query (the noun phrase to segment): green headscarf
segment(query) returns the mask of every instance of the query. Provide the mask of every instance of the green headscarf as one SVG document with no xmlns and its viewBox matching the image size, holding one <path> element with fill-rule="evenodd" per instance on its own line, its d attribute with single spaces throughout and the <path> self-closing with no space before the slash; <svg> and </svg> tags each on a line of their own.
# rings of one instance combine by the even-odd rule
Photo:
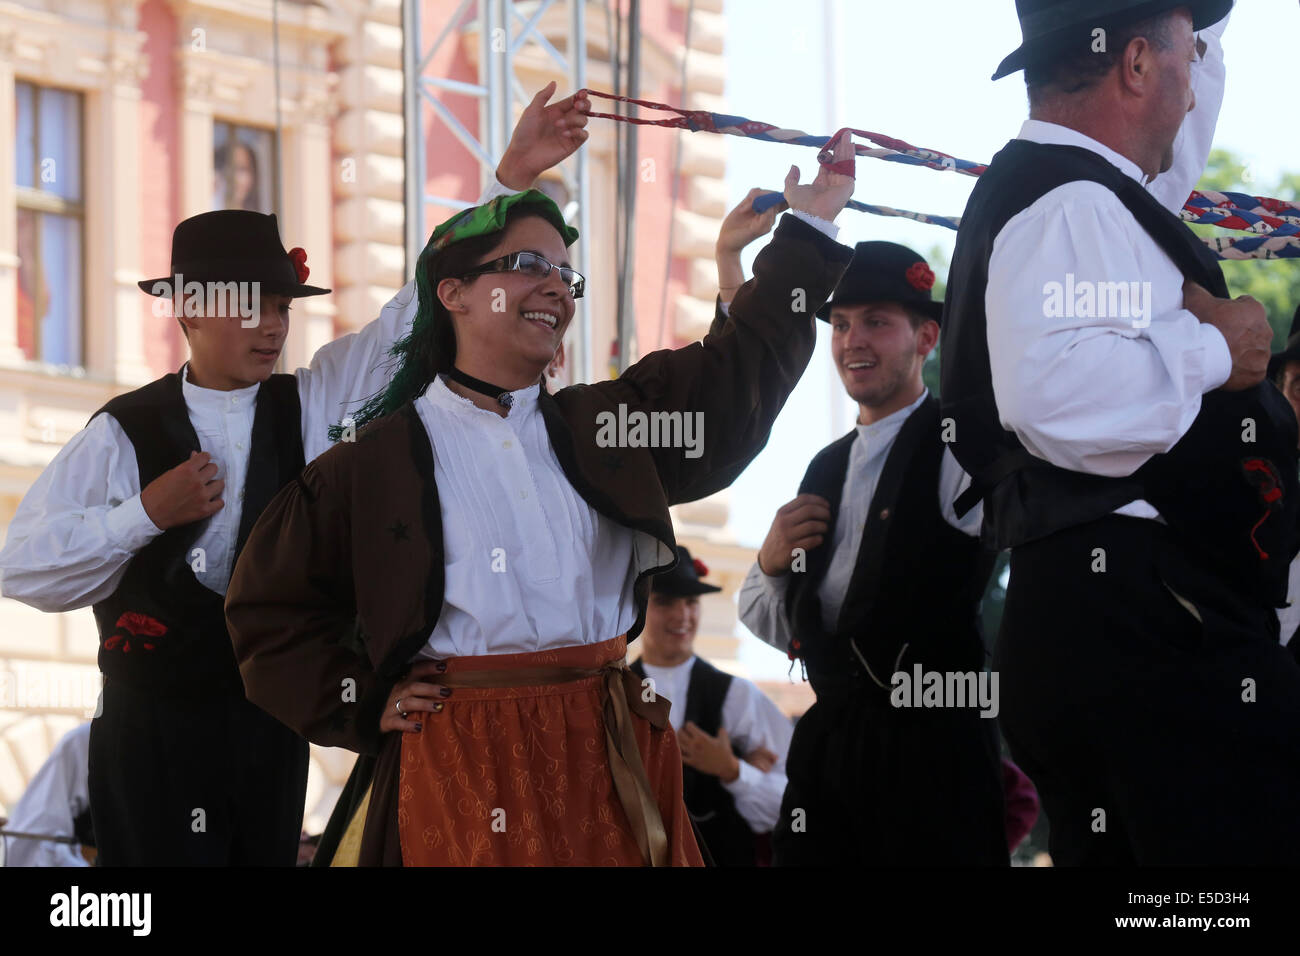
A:
<svg viewBox="0 0 1300 956">
<path fill-rule="evenodd" d="M 561 235 L 567 249 L 578 237 L 578 231 L 566 223 L 559 208 L 548 196 L 535 188 L 523 192 L 500 196 L 482 205 L 470 207 L 452 216 L 437 227 L 418 258 L 415 274 L 418 299 L 417 311 L 408 334 L 394 343 L 389 354 L 399 363 L 386 390 L 367 401 L 351 419 L 355 428 L 395 411 L 420 393 L 432 378 L 430 370 L 410 361 L 416 344 L 431 333 L 437 299 L 429 280 L 428 262 L 452 245 L 472 237 L 489 235 L 503 231 L 510 210 L 517 206 L 534 205 L 537 213 L 553 225 Z M 337 442 L 346 430 L 341 423 L 329 426 L 329 438 Z"/>
</svg>

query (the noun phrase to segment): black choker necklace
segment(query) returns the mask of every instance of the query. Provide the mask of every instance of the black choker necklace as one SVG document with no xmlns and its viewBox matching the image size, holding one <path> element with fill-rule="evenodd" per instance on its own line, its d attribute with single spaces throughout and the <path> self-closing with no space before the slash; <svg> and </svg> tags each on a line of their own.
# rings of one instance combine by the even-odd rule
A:
<svg viewBox="0 0 1300 956">
<path fill-rule="evenodd" d="M 448 372 L 449 377 L 463 386 L 479 393 L 493 398 L 503 407 L 509 409 L 515 400 L 509 390 L 470 376 L 457 368 L 453 366 Z"/>
</svg>

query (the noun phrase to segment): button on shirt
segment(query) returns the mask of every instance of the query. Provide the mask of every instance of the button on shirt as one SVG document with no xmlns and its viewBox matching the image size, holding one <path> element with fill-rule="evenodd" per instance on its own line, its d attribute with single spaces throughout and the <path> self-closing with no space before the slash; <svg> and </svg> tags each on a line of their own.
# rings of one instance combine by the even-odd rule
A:
<svg viewBox="0 0 1300 956">
<path fill-rule="evenodd" d="M 1014 432 L 1029 452 L 1064 469 L 1113 477 L 1129 476 L 1155 454 L 1170 451 L 1200 412 L 1201 395 L 1222 385 L 1231 373 L 1232 359 L 1222 334 L 1183 308 L 1183 275 L 1110 189 L 1096 183 L 1079 181 L 1057 187 L 1011 219 L 995 238 L 989 264 L 986 296 L 987 334 L 994 393 L 1003 426 Z M 1175 143 L 1174 165 L 1146 187 L 1171 212 L 1179 211 L 1204 169 L 1223 97 L 1224 72 L 1220 39 L 1226 21 L 1201 33 L 1207 44 L 1205 59 L 1191 66 L 1197 107 L 1186 117 Z M 1046 309 L 1047 286 L 1139 282 L 1147 314 L 1073 316 L 1071 309 Z M 1098 155 L 1141 184 L 1146 178 L 1137 164 L 1100 143 L 1068 127 L 1032 120 L 1025 122 L 1018 138 L 1037 143 L 1080 147 Z M 1117 513 L 1157 519 L 1151 503 L 1136 501 L 1117 509 Z M 1092 313 L 1112 311 L 1098 294 Z"/>
<path fill-rule="evenodd" d="M 441 506 L 445 555 L 444 606 L 421 657 L 517 653 L 605 641 L 627 632 L 636 620 L 634 552 L 635 533 L 599 514 L 582 499 L 566 477 L 553 450 L 538 403 L 539 385 L 513 392 L 513 403 L 505 417 L 481 408 L 451 391 L 439 376 L 415 404 L 433 445 L 435 478 Z"/>
<path fill-rule="evenodd" d="M 249 445 L 259 386 L 226 392 L 198 387 L 189 381 L 187 363 L 182 384 L 184 399 L 201 448 L 211 454 L 211 460 L 217 467 L 215 478 L 224 481 L 223 507 L 208 519 L 207 525 L 192 545 L 189 554 L 190 563 L 199 582 L 219 594 L 225 593 L 232 572 L 249 462 Z"/>
<path fill-rule="evenodd" d="M 929 394 L 927 389 L 913 404 L 871 424 L 856 426 L 857 435 L 851 447 L 839 507 L 830 540 L 831 556 L 818 590 L 823 627 L 829 632 L 834 630 L 851 581 L 873 500 L 889 453 L 907 418 L 919 408 Z M 791 634 L 784 606 L 790 574 L 768 577 L 754 562 L 742 587 L 739 599 L 740 619 L 756 636 L 783 652 L 788 650 Z M 958 520 L 952 503 L 971 483 L 947 448 L 941 461 L 938 493 L 941 512 L 948 524 L 972 537 L 979 535 L 982 522 L 982 506 L 978 505 Z"/>
</svg>

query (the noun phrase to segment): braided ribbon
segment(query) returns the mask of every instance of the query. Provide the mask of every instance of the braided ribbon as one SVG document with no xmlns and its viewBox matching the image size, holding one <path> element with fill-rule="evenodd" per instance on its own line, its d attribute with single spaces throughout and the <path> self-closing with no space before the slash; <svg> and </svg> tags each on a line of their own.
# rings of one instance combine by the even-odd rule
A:
<svg viewBox="0 0 1300 956">
<path fill-rule="evenodd" d="M 853 128 L 842 128 L 830 137 L 812 135 L 798 130 L 785 129 L 739 116 L 700 110 L 687 110 L 665 104 L 586 89 L 579 93 L 670 113 L 675 117 L 652 119 L 591 111 L 586 115 L 628 123 L 739 136 L 771 142 L 818 147 L 818 162 L 834 172 L 853 176 L 853 161 L 838 163 L 833 160 L 834 149 L 843 136 L 861 136 L 876 145 L 875 149 L 855 144 L 856 155 L 978 177 L 987 170 L 987 164 L 976 163 L 880 134 Z M 1222 260 L 1300 258 L 1300 204 L 1235 192 L 1193 191 L 1180 214 L 1183 221 L 1252 233 L 1249 237 L 1202 237 L 1202 241 Z M 960 217 L 921 213 L 849 200 L 847 208 L 875 215 L 902 218 L 956 230 L 960 224 Z M 770 192 L 755 198 L 751 208 L 760 213 L 781 202 L 782 192 Z"/>
</svg>

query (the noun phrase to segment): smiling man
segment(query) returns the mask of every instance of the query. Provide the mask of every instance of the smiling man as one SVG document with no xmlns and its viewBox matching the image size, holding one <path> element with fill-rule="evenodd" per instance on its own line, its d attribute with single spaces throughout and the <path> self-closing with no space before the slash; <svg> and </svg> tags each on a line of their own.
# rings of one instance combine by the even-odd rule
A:
<svg viewBox="0 0 1300 956">
<path fill-rule="evenodd" d="M 831 301 L 817 313 L 833 327 L 831 354 L 844 387 L 860 409 L 857 427 L 813 458 L 796 498 L 780 509 L 740 594 L 741 619 L 759 638 L 803 662 L 818 700 L 796 727 L 787 765 L 788 784 L 773 841 L 775 865 L 897 865 L 922 859 L 935 864 L 1005 864 L 1008 860 L 1003 828 L 1000 774 L 995 725 L 972 707 L 898 708 L 891 703 L 892 675 L 902 669 L 974 674 L 985 666 L 977 610 L 993 561 L 979 546 L 980 510 L 957 520 L 952 503 L 969 482 L 945 445 L 937 404 L 922 382 L 922 368 L 939 335 L 942 304 L 931 299 L 934 274 L 921 256 L 894 242 L 861 242 Z"/>
</svg>

